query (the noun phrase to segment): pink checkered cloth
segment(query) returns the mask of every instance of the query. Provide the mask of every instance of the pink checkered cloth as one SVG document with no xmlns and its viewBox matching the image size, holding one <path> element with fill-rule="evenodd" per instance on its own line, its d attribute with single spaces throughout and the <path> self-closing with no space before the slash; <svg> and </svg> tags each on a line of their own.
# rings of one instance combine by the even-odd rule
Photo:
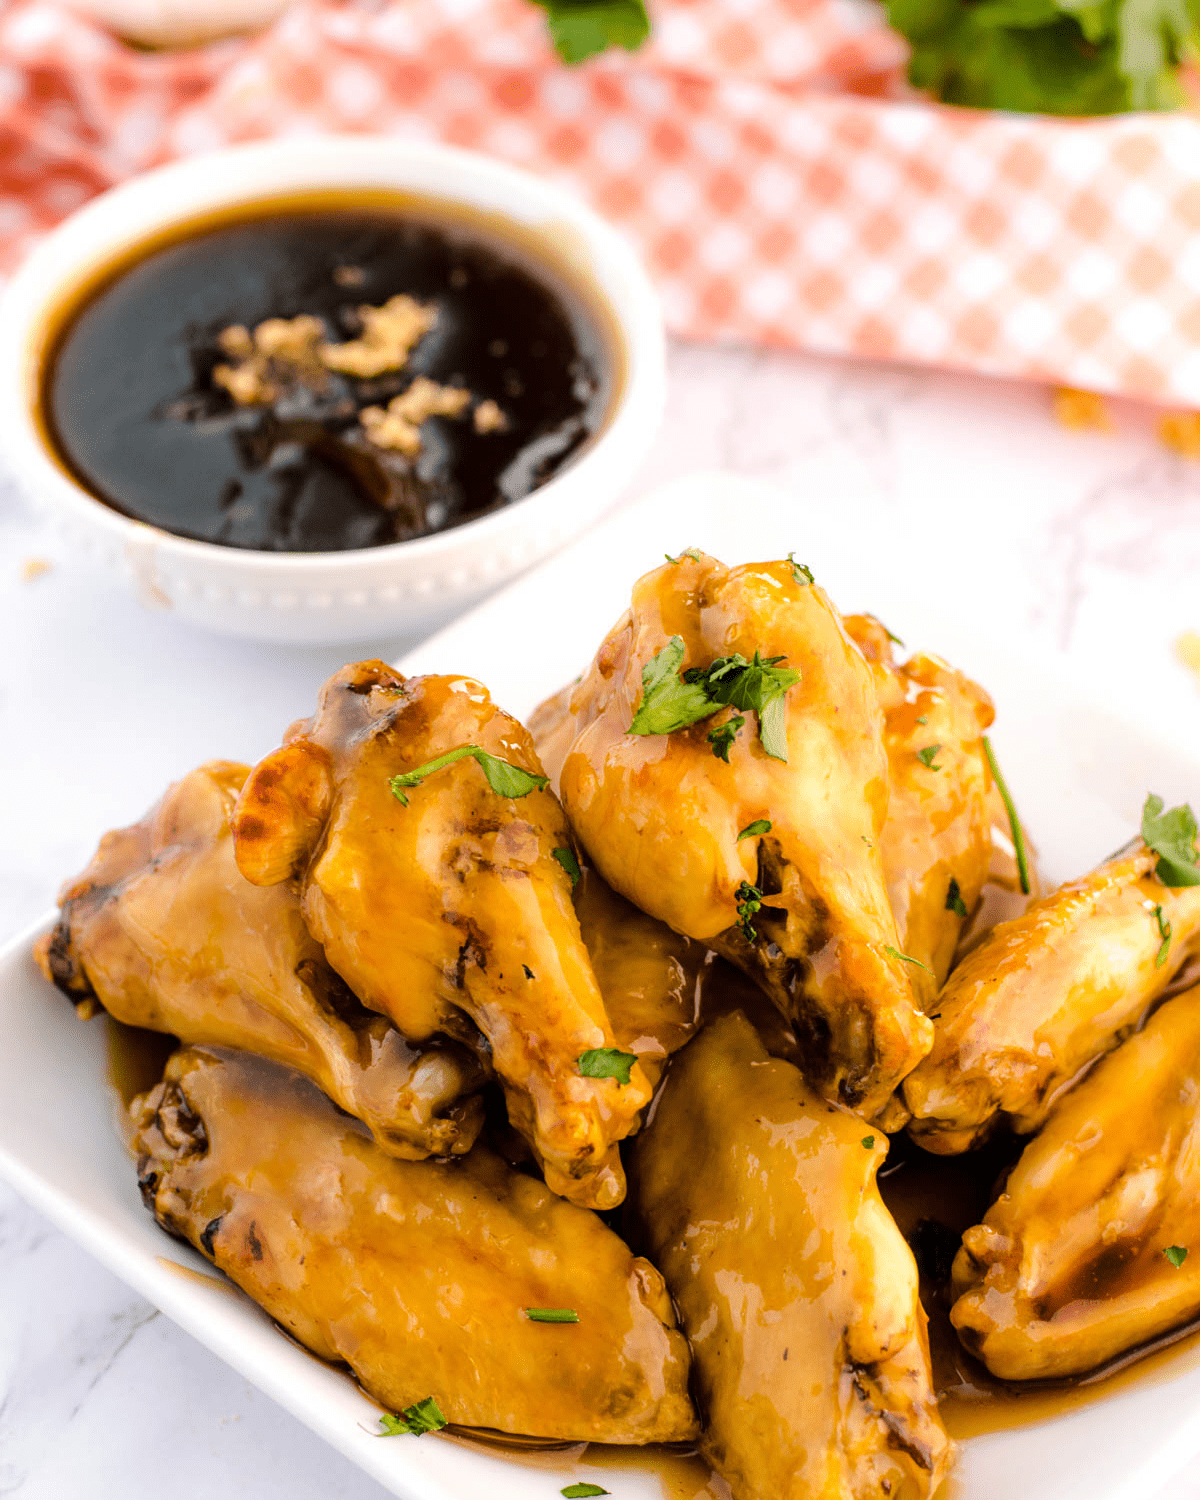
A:
<svg viewBox="0 0 1200 1500">
<path fill-rule="evenodd" d="M 482 149 L 570 184 L 632 236 L 659 282 L 672 330 L 689 338 L 743 340 L 968 369 L 1200 407 L 1200 120 L 1186 114 L 1072 122 L 934 107 L 902 97 L 903 44 L 864 0 L 652 0 L 655 38 L 640 54 L 613 54 L 569 70 L 549 50 L 542 13 L 522 0 L 395 0 L 379 5 L 300 0 L 262 35 L 183 53 L 138 53 L 48 0 L 13 0 L 0 11 L 0 252 L 9 266 L 47 228 L 94 192 L 152 163 L 230 142 L 331 129 L 382 132 Z"/>
</svg>

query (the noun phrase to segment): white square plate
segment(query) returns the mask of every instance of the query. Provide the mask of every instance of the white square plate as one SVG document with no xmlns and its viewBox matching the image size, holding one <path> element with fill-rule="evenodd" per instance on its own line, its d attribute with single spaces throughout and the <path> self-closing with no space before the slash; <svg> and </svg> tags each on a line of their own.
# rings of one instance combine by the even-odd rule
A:
<svg viewBox="0 0 1200 1500">
<path fill-rule="evenodd" d="M 1147 736 L 1071 683 L 1036 669 L 1031 658 L 967 617 L 961 583 L 974 553 L 967 537 L 920 541 L 880 530 L 867 537 L 848 537 L 830 511 L 731 476 L 709 475 L 682 481 L 617 517 L 420 647 L 401 664 L 406 671 L 464 672 L 487 683 L 498 702 L 520 716 L 580 671 L 626 603 L 631 583 L 667 552 L 698 544 L 731 563 L 798 552 L 844 610 L 871 609 L 915 646 L 943 653 L 988 686 L 998 705 L 995 743 L 1050 880 L 1064 879 L 1091 866 L 1133 833 L 1147 789 L 1175 801 L 1200 799 L 1200 765 Z M 33 930 L 0 953 L 0 1171 L 28 1201 L 184 1328 L 403 1500 L 551 1500 L 571 1478 L 589 1477 L 623 1500 L 656 1500 L 663 1492 L 658 1478 L 626 1466 L 504 1457 L 455 1441 L 376 1438 L 378 1409 L 346 1377 L 303 1352 L 197 1255 L 161 1233 L 146 1214 L 114 1122 L 102 1025 L 81 1026 L 29 959 Z M 1200 1450 L 1200 1348 L 1184 1347 L 1142 1381 L 1040 1424 L 974 1438 L 964 1446 L 951 1494 L 970 1500 L 1147 1500 Z M 147 804 L 163 789 L 146 787 Z"/>
</svg>

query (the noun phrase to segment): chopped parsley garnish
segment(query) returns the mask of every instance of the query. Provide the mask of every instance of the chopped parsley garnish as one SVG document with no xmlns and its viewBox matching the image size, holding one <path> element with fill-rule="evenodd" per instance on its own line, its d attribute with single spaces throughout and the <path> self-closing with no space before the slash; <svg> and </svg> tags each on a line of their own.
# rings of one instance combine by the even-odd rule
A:
<svg viewBox="0 0 1200 1500">
<path fill-rule="evenodd" d="M 768 756 L 787 761 L 785 695 L 801 674 L 779 666 L 782 656 L 763 659 L 757 650 L 752 661 L 736 653 L 716 660 L 705 668 L 692 668 L 680 673 L 686 650 L 682 638 L 675 635 L 642 670 L 642 695 L 628 731 L 636 735 L 667 734 L 709 718 L 724 707 L 758 714 L 760 739 Z M 721 754 L 714 731 L 714 753 Z"/>
<path fill-rule="evenodd" d="M 700 554 L 698 549 L 694 548 L 690 548 L 682 551 L 676 557 L 669 554 L 664 554 L 666 561 L 675 566 L 685 557 L 695 561 L 700 561 Z"/>
<path fill-rule="evenodd" d="M 577 64 L 614 46 L 630 51 L 637 50 L 650 35 L 650 23 L 643 0 L 532 0 L 546 12 L 551 39 L 562 61 L 568 64 Z"/>
<path fill-rule="evenodd" d="M 891 631 L 882 621 L 878 622 L 889 640 L 896 645 L 904 648 L 905 642 Z M 917 722 L 926 722 L 923 718 Z"/>
<path fill-rule="evenodd" d="M 765 819 L 760 819 L 752 822 L 739 832 L 737 840 L 739 842 L 745 839 L 756 837 L 769 833 L 773 826 L 771 820 Z"/>
<path fill-rule="evenodd" d="M 1200 867 L 1196 849 L 1197 820 L 1189 804 L 1185 804 L 1164 812 L 1163 798 L 1149 794 L 1143 808 L 1141 831 L 1147 847 L 1159 857 L 1155 873 L 1163 884 L 1171 888 L 1200 885 Z"/>
<path fill-rule="evenodd" d="M 563 847 L 552 850 L 553 858 L 559 863 L 569 876 L 573 888 L 577 886 L 581 878 L 581 869 L 577 858 L 573 850 L 568 847 Z"/>
<path fill-rule="evenodd" d="M 928 714 L 924 714 L 917 717 L 916 723 L 923 726 L 927 726 L 929 718 Z"/>
<path fill-rule="evenodd" d="M 941 766 L 935 763 L 935 758 L 943 747 L 939 742 L 925 747 L 916 752 L 918 758 L 924 766 L 935 771 L 940 770 Z"/>
<path fill-rule="evenodd" d="M 623 1052 L 612 1047 L 587 1050 L 578 1059 L 578 1071 L 581 1076 L 591 1078 L 615 1078 L 620 1085 L 629 1085 L 631 1069 L 637 1059 L 635 1054 Z"/>
<path fill-rule="evenodd" d="M 1165 919 L 1162 904 L 1155 906 L 1154 911 L 1159 933 L 1162 940 L 1156 956 L 1155 964 L 1156 968 L 1161 968 L 1167 961 L 1172 933 L 1172 924 Z"/>
<path fill-rule="evenodd" d="M 950 881 L 944 909 L 952 912 L 957 916 L 964 919 L 968 916 L 967 908 L 962 898 L 960 888 L 956 879 L 952 877 Z"/>
<path fill-rule="evenodd" d="M 928 965 L 917 959 L 901 952 L 891 945 L 885 945 L 885 952 L 890 956 L 907 964 L 921 968 L 932 973 Z"/>
<path fill-rule="evenodd" d="M 432 1395 L 402 1410 L 399 1415 L 385 1414 L 379 1420 L 385 1436 L 412 1435 L 419 1436 L 425 1433 L 439 1430 L 447 1426 L 447 1420 Z"/>
<path fill-rule="evenodd" d="M 706 738 L 715 756 L 729 764 L 729 753 L 738 733 L 746 721 L 744 715 L 736 715 L 709 732 Z"/>
<path fill-rule="evenodd" d="M 862 1139 L 861 1144 L 865 1149 L 873 1149 L 875 1144 L 875 1135 L 867 1135 Z"/>
<path fill-rule="evenodd" d="M 1182 1266 L 1188 1255 L 1188 1248 L 1176 1245 L 1164 1248 L 1164 1254 L 1173 1267 L 1177 1269 Z"/>
<path fill-rule="evenodd" d="M 521 798 L 548 785 L 548 777 L 529 772 L 497 757 L 477 746 L 467 745 L 452 750 L 410 771 L 389 778 L 389 785 L 393 794 L 402 805 L 407 806 L 409 802 L 405 789 L 417 786 L 428 776 L 450 764 L 470 756 L 478 762 L 491 789 L 500 796 L 511 798 Z"/>
<path fill-rule="evenodd" d="M 797 563 L 794 558 L 794 553 L 789 552 L 787 556 L 787 562 L 791 565 L 794 581 L 801 586 L 808 586 L 813 584 L 815 580 L 811 568 L 804 564 Z"/>
<path fill-rule="evenodd" d="M 1027 853 L 1020 821 L 1013 801 L 999 768 L 989 737 L 984 735 L 982 741 L 986 758 L 1007 813 L 1018 870 L 1021 892 L 1026 895 L 1030 894 L 1031 888 Z"/>
<path fill-rule="evenodd" d="M 578 1313 L 574 1309 L 562 1308 L 525 1308 L 525 1314 L 528 1320 L 535 1322 L 553 1324 L 576 1324 L 580 1321 Z"/>
<path fill-rule="evenodd" d="M 607 1496 L 610 1492 L 588 1482 L 577 1482 L 569 1485 L 560 1490 L 560 1494 L 567 1500 L 585 1500 L 585 1497 Z"/>
<path fill-rule="evenodd" d="M 763 891 L 743 879 L 735 892 L 738 914 L 738 924 L 747 941 L 754 943 L 757 939 L 757 933 L 752 920 L 762 907 Z"/>
</svg>

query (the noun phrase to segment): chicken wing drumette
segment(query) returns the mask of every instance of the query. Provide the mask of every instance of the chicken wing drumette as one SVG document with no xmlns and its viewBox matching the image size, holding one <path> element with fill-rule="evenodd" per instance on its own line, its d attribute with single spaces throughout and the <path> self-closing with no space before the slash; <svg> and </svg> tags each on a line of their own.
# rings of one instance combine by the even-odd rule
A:
<svg viewBox="0 0 1200 1500">
<path fill-rule="evenodd" d="M 622 1199 L 624 1183 L 616 1144 L 634 1125 L 650 1094 L 646 1078 L 636 1061 L 625 1083 L 617 1076 L 583 1076 L 596 1055 L 619 1051 L 574 910 L 566 857 L 572 846 L 561 807 L 547 789 L 528 733 L 469 678 L 403 678 L 379 661 L 345 667 L 324 685 L 316 716 L 291 728 L 282 747 L 253 768 L 233 819 L 239 868 L 257 885 L 296 881 L 306 921 L 337 971 L 367 1005 L 390 1017 L 410 1041 L 477 1028 L 486 1037 L 514 1127 L 527 1139 L 554 1190 L 591 1207 L 612 1207 Z"/>
<path fill-rule="evenodd" d="M 913 1256 L 879 1197 L 874 1178 L 887 1150 L 883 1134 L 866 1134 L 862 1118 L 816 1095 L 791 1063 L 769 1057 L 749 1021 L 736 1011 L 712 1023 L 674 1059 L 652 1121 L 636 1142 L 631 1161 L 631 1208 L 647 1249 L 665 1275 L 693 1351 L 695 1393 L 705 1420 L 702 1451 L 740 1500 L 916 1500 L 936 1490 L 951 1455 L 932 1389 L 926 1328 Z"/>
<path fill-rule="evenodd" d="M 1005 1118 L 1019 1133 L 1032 1133 L 1045 1119 L 1055 1100 L 1085 1068 L 1132 1031 L 1200 943 L 1200 885 L 1170 889 L 1156 876 L 1157 856 L 1139 841 L 1138 845 L 1031 905 L 1022 916 L 994 928 L 953 972 L 937 1000 L 939 1019 L 934 1049 L 904 1083 L 904 1095 L 913 1117 L 909 1128 L 928 1150 L 949 1154 L 969 1149 Z"/>
<path fill-rule="evenodd" d="M 876 1117 L 932 1042 L 932 1025 L 917 1009 L 887 894 L 880 842 L 888 806 L 888 765 L 873 675 L 823 591 L 788 561 L 729 569 L 697 552 L 658 569 L 637 582 L 631 608 L 610 634 L 569 701 L 574 733 L 560 773 L 563 802 L 589 857 L 609 884 L 649 914 L 726 955 L 754 976 L 798 1029 L 810 1075 L 823 1092 Z M 714 678 L 729 704 L 674 732 L 629 732 L 652 691 L 689 703 L 703 688 L 670 670 L 672 653 L 679 667 Z"/>
<path fill-rule="evenodd" d="M 338 1103 L 366 1123 L 384 1149 L 407 1158 L 466 1151 L 483 1122 L 479 1096 L 485 1073 L 473 1053 L 452 1041 L 434 1040 L 415 1048 L 381 1015 L 365 1010 L 330 967 L 303 923 L 296 895 L 288 887 L 256 888 L 236 868 L 229 818 L 249 767 L 214 761 L 187 775 L 139 824 L 107 834 L 88 869 L 63 890 L 60 924 L 37 947 L 39 963 L 86 1015 L 97 1003 L 123 1023 L 172 1034 L 187 1042 L 208 1042 L 244 1048 L 298 1068 Z"/>
<path fill-rule="evenodd" d="M 688 1358 L 661 1276 L 588 1211 L 567 1203 L 481 1147 L 452 1162 L 397 1160 L 384 1155 L 354 1121 L 341 1115 L 299 1075 L 242 1054 L 208 1049 L 182 1049 L 170 1060 L 164 1082 L 132 1104 L 141 1193 L 161 1225 L 199 1249 L 305 1346 L 324 1359 L 348 1364 L 367 1391 L 394 1412 L 432 1397 L 450 1423 L 546 1438 L 631 1444 L 690 1439 L 697 1428 L 687 1389 Z M 555 1325 L 530 1320 L 527 1309 L 571 1309 L 578 1323 Z"/>
<path fill-rule="evenodd" d="M 957 1300 L 950 1315 L 962 1339 L 1000 1377 L 1019 1380 L 1066 1376 L 1088 1371 L 1200 1315 L 1200 987 L 1164 1002 L 1142 1029 L 1104 1059 L 1057 1105 L 1020 1160 L 982 1224 L 967 1230 L 952 1273 Z"/>
</svg>

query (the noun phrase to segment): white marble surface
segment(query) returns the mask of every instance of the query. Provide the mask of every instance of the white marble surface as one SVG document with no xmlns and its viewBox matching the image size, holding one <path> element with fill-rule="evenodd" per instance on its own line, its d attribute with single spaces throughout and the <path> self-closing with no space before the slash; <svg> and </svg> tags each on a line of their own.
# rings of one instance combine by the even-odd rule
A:
<svg viewBox="0 0 1200 1500">
<path fill-rule="evenodd" d="M 669 416 L 641 486 L 701 467 L 729 467 L 784 485 L 801 552 L 805 508 L 836 506 L 845 517 L 846 548 L 869 549 L 879 520 L 901 525 L 914 553 L 955 536 L 960 564 L 944 584 L 965 614 L 983 613 L 1031 652 L 1057 653 L 1156 728 L 1200 755 L 1200 682 L 1175 661 L 1172 644 L 1184 630 L 1200 631 L 1200 469 L 1161 448 L 1144 413 L 1122 412 L 1115 435 L 1070 432 L 1055 424 L 1044 391 L 782 354 L 675 348 Z M 0 937 L 7 937 L 46 911 L 63 876 L 80 868 L 102 830 L 137 816 L 170 778 L 211 755 L 254 757 L 309 703 L 320 680 L 344 658 L 341 650 L 266 647 L 211 637 L 162 616 L 151 616 L 73 563 L 27 505 L 0 482 L 0 768 L 5 795 L 0 828 Z M 265 1500 L 373 1500 L 384 1492 L 107 1274 L 0 1185 L 0 1497 L 39 1500 L 149 1496 L 165 1487 L 182 1500 L 231 1491 Z M 1200 1495 L 1200 1483 L 1188 1478 L 1170 1492 L 1170 1500 Z M 50 569 L 25 582 L 24 565 L 33 558 L 49 561 Z M 393 656 L 404 643 L 381 640 L 372 649 Z"/>
</svg>

